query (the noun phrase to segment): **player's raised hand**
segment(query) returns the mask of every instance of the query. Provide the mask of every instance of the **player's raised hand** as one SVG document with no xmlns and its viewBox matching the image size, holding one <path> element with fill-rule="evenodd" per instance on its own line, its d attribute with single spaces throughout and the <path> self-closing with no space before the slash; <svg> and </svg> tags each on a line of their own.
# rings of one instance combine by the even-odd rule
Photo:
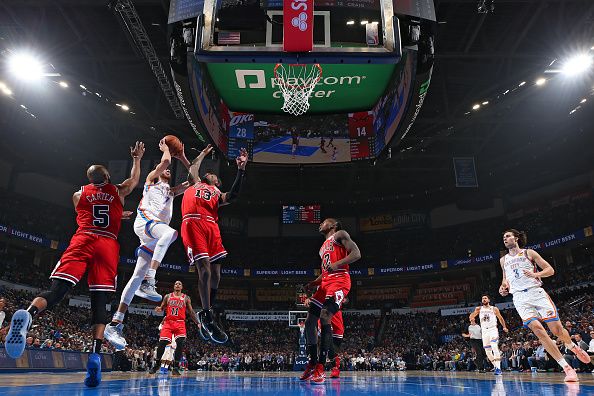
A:
<svg viewBox="0 0 594 396">
<path fill-rule="evenodd" d="M 239 155 L 236 159 L 236 163 L 239 170 L 245 170 L 248 160 L 248 153 L 246 149 L 241 147 Z"/>
<path fill-rule="evenodd" d="M 204 158 L 205 157 L 212 152 L 213 148 L 214 147 L 210 144 L 208 144 L 202 151 L 200 155 Z"/>
<path fill-rule="evenodd" d="M 134 147 L 130 147 L 130 153 L 132 157 L 136 159 L 136 158 L 141 159 L 145 151 L 145 147 L 143 142 L 137 141 L 136 142 Z"/>
<path fill-rule="evenodd" d="M 159 141 L 159 147 L 160 151 L 165 152 L 170 152 L 169 147 L 166 143 L 164 138 Z"/>
</svg>

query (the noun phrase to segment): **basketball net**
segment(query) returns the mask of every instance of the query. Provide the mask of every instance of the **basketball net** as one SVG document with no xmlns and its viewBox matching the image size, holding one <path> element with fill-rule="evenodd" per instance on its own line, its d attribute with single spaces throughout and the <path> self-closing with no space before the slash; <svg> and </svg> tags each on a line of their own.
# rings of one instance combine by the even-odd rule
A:
<svg viewBox="0 0 594 396">
<path fill-rule="evenodd" d="M 292 64 L 284 65 L 280 63 L 275 66 L 274 73 L 275 82 L 279 87 L 282 93 L 284 101 L 282 108 L 283 111 L 296 116 L 306 113 L 309 108 L 309 98 L 314 88 L 321 78 L 322 74 L 322 67 L 318 64 Z"/>
<path fill-rule="evenodd" d="M 305 331 L 305 322 L 299 322 L 298 325 L 299 327 L 300 335 L 303 335 Z"/>
</svg>

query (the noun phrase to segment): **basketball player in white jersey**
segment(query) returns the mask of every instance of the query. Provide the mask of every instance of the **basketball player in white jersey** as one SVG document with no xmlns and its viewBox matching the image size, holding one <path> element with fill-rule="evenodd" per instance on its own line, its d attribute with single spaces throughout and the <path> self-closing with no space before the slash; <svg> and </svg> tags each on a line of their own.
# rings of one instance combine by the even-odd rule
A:
<svg viewBox="0 0 594 396">
<path fill-rule="evenodd" d="M 494 375 L 501 375 L 501 355 L 498 346 L 499 336 L 497 324 L 497 319 L 501 323 L 504 332 L 508 333 L 508 329 L 504 320 L 498 308 L 494 306 L 490 306 L 490 299 L 488 295 L 483 295 L 481 301 L 481 306 L 476 308 L 470 315 L 470 321 L 473 322 L 478 315 L 480 319 L 480 322 L 483 346 L 487 356 L 495 368 Z"/>
<path fill-rule="evenodd" d="M 565 382 L 575 382 L 579 381 L 575 370 L 567 363 L 556 344 L 549 336 L 541 323 L 546 323 L 550 331 L 559 339 L 584 363 L 589 363 L 590 359 L 586 352 L 574 344 L 568 332 L 560 322 L 556 306 L 542 287 L 541 278 L 554 276 L 554 268 L 535 251 L 531 249 L 523 249 L 527 242 L 526 234 L 515 229 L 508 229 L 503 234 L 503 242 L 509 253 L 499 260 L 503 271 L 503 277 L 499 292 L 503 297 L 512 292 L 514 305 L 525 326 L 533 331 L 547 351 L 558 363 L 566 373 Z"/>
<path fill-rule="evenodd" d="M 137 261 L 134 273 L 123 290 L 118 310 L 113 316 L 111 323 L 105 328 L 104 337 L 118 349 L 122 349 L 128 344 L 122 334 L 124 316 L 132 300 L 135 295 L 156 302 L 162 301 L 162 296 L 155 291 L 155 274 L 169 247 L 177 239 L 178 232 L 169 226 L 172 215 L 174 197 L 183 193 L 191 183 L 187 181 L 175 187 L 170 187 L 171 172 L 168 168 L 171 163 L 172 156 L 164 139 L 159 142 L 159 148 L 163 154 L 160 162 L 147 176 L 144 187 L 143 195 L 137 210 L 137 216 L 134 223 L 134 230 L 140 241 L 140 246 L 136 249 Z M 183 150 L 176 158 L 189 170 L 190 164 Z"/>
</svg>

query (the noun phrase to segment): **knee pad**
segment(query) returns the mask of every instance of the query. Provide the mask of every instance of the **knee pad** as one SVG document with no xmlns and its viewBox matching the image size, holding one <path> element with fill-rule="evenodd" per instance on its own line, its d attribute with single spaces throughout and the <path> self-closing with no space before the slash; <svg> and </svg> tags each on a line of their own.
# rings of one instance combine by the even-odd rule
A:
<svg viewBox="0 0 594 396">
<path fill-rule="evenodd" d="M 337 304 L 336 303 L 333 298 L 329 297 L 330 298 L 326 298 L 325 303 L 324 301 L 323 308 L 324 308 L 333 315 L 337 313 L 340 309 L 339 305 Z"/>
<path fill-rule="evenodd" d="M 98 291 L 91 291 L 91 325 L 100 324 L 106 324 L 108 321 L 108 315 L 107 311 L 106 306 L 110 301 L 110 292 Z"/>
<path fill-rule="evenodd" d="M 61 301 L 72 288 L 74 286 L 70 282 L 60 279 L 52 279 L 52 282 L 49 291 L 43 292 L 38 296 L 44 298 L 47 302 L 47 309 L 51 308 Z"/>
</svg>

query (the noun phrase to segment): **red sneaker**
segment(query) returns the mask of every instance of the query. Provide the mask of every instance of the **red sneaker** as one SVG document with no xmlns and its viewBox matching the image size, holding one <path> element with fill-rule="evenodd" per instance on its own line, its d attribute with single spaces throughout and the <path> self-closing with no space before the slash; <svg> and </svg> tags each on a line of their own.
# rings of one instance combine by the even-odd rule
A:
<svg viewBox="0 0 594 396">
<path fill-rule="evenodd" d="M 333 367 L 331 371 L 331 373 L 330 377 L 333 378 L 339 378 L 340 374 L 340 369 L 337 367 Z"/>
<path fill-rule="evenodd" d="M 583 349 L 576 345 L 571 350 L 581 362 L 585 364 L 589 364 L 591 359 L 587 352 L 583 350 Z"/>
<path fill-rule="evenodd" d="M 310 362 L 306 365 L 306 366 L 305 370 L 302 375 L 301 374 L 300 380 L 305 381 L 310 380 L 313 374 L 314 374 L 315 368 L 316 366 Z"/>
<path fill-rule="evenodd" d="M 311 382 L 315 384 L 323 384 L 325 381 L 325 372 L 324 365 L 318 363 L 316 366 L 312 376 L 311 377 Z"/>
<path fill-rule="evenodd" d="M 564 367 L 564 371 L 566 375 L 564 381 L 567 382 L 578 382 L 579 380 L 575 371 L 570 365 Z"/>
</svg>

